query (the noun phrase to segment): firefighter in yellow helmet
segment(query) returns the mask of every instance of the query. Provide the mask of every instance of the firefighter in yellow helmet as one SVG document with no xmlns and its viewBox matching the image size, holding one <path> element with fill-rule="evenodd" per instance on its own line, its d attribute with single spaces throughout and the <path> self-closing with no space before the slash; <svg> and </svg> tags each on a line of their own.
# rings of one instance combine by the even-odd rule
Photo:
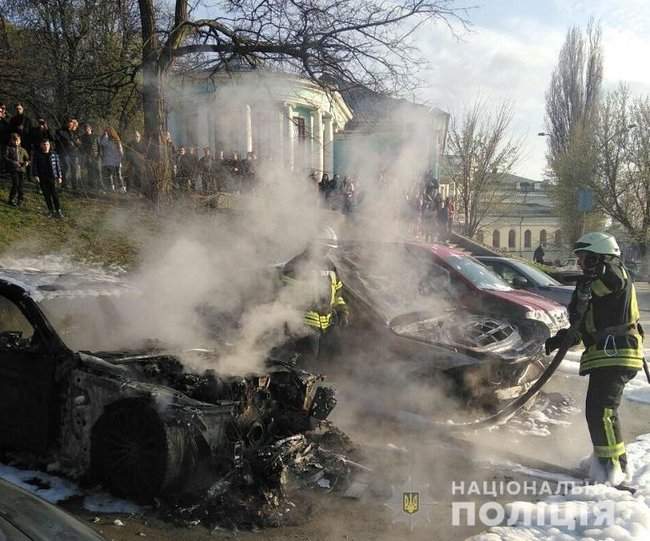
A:
<svg viewBox="0 0 650 541">
<path fill-rule="evenodd" d="M 300 352 L 318 358 L 324 342 L 334 342 L 331 338 L 333 329 L 338 326 L 347 326 L 349 322 L 349 311 L 343 296 L 343 285 L 330 256 L 338 247 L 337 235 L 331 227 L 326 227 L 321 232 L 320 236 L 309 248 L 286 263 L 282 271 L 282 280 L 285 285 L 295 287 L 297 300 L 305 307 L 304 321 L 308 335 L 296 341 L 297 348 Z"/>
<path fill-rule="evenodd" d="M 578 293 L 581 283 L 576 288 L 569 309 L 571 324 L 580 318 L 579 311 L 584 313 L 576 342 L 581 338 L 585 348 L 580 361 L 580 375 L 589 375 L 585 414 L 593 446 L 589 477 L 596 482 L 608 482 L 616 486 L 624 482 L 627 466 L 626 453 L 617 412 L 625 386 L 643 366 L 643 331 L 639 323 L 639 312 L 634 284 L 620 257 L 620 249 L 614 237 L 606 233 L 592 232 L 584 235 L 576 242 L 574 252 L 583 271 L 582 284 L 587 293 L 581 302 Z M 548 339 L 546 345 L 547 354 L 559 347 L 567 331 L 563 330 L 554 337 Z M 579 302 L 586 303 L 586 309 L 578 310 Z"/>
</svg>

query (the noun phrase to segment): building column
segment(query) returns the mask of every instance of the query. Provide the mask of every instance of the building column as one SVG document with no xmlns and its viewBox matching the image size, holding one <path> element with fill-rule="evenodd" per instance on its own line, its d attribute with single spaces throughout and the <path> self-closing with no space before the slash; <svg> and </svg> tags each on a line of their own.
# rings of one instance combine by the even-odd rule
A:
<svg viewBox="0 0 650 541">
<path fill-rule="evenodd" d="M 251 106 L 247 104 L 244 108 L 244 143 L 243 148 L 245 153 L 242 159 L 246 157 L 246 154 L 253 151 L 253 145 L 252 122 L 252 117 Z"/>
<path fill-rule="evenodd" d="M 289 104 L 286 104 L 284 114 L 286 124 L 285 137 L 285 161 L 290 171 L 293 171 L 295 166 L 295 131 L 292 119 L 293 115 L 293 106 Z"/>
<path fill-rule="evenodd" d="M 285 161 L 285 112 L 282 110 L 280 110 L 276 113 L 278 121 L 277 127 L 279 128 L 279 132 L 276 134 L 277 138 L 277 143 L 275 149 L 277 153 L 277 160 L 280 164 L 284 165 Z"/>
<path fill-rule="evenodd" d="M 321 175 L 323 171 L 323 120 L 321 108 L 316 108 L 311 114 L 311 146 L 312 150 L 311 159 L 311 169 L 318 171 Z"/>
<path fill-rule="evenodd" d="M 333 119 L 331 115 L 323 116 L 323 123 L 324 127 L 323 134 L 323 170 L 332 176 L 334 172 L 334 142 Z"/>
</svg>

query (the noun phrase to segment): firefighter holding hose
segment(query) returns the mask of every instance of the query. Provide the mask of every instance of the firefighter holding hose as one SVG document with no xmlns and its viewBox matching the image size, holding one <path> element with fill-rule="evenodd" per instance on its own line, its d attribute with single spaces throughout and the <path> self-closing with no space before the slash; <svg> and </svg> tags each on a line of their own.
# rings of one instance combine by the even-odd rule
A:
<svg viewBox="0 0 650 541">
<path fill-rule="evenodd" d="M 644 365 L 643 331 L 639 323 L 639 312 L 634 284 L 620 257 L 621 252 L 616 240 L 611 234 L 592 232 L 584 235 L 576 242 L 574 251 L 583 274 L 576 287 L 569 309 L 570 320 L 573 328 L 578 327 L 574 336 L 567 336 L 569 330 L 563 329 L 545 342 L 547 355 L 561 346 L 565 339 L 577 344 L 581 339 L 585 348 L 580 361 L 579 375 L 589 375 L 589 380 L 586 401 L 586 418 L 593 446 L 589 476 L 595 482 L 608 482 L 617 487 L 624 482 L 627 468 L 626 452 L 617 411 L 625 386 Z"/>
</svg>

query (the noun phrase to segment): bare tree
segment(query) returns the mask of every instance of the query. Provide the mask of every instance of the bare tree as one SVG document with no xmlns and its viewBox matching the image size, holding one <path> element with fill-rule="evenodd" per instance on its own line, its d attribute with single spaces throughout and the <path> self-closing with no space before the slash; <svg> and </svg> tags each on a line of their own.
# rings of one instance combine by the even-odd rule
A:
<svg viewBox="0 0 650 541">
<path fill-rule="evenodd" d="M 599 110 L 595 132 L 595 138 L 597 154 L 596 167 L 596 174 L 591 185 L 596 195 L 599 206 L 606 215 L 623 226 L 626 231 L 639 245 L 642 257 L 646 255 L 650 220 L 650 99 L 644 98 L 631 99 L 627 87 L 621 86 L 616 90 L 607 94 Z"/>
<path fill-rule="evenodd" d="M 510 133 L 513 116 L 511 106 L 507 103 L 503 103 L 492 110 L 488 109 L 485 103 L 479 100 L 460 119 L 452 118 L 448 139 L 448 151 L 454 162 L 448 173 L 450 179 L 454 182 L 459 193 L 459 209 L 464 221 L 464 233 L 469 236 L 474 236 L 487 216 L 500 212 L 509 195 L 503 184 L 504 177 L 511 172 L 520 157 L 521 143 L 513 138 Z"/>
<path fill-rule="evenodd" d="M 220 69 L 234 57 L 254 65 L 266 62 L 277 64 L 306 76 L 324 86 L 350 84 L 367 86 L 375 90 L 392 90 L 405 87 L 420 61 L 411 39 L 415 31 L 424 24 L 439 21 L 449 25 L 455 21 L 465 25 L 465 10 L 455 8 L 453 0 L 311 0 L 297 2 L 290 0 L 228 0 L 219 7 L 220 16 L 216 18 L 194 18 L 187 0 L 176 0 L 173 19 L 169 28 L 161 28 L 158 20 L 160 14 L 154 0 L 139 0 L 143 43 L 144 105 L 145 139 L 149 147 L 149 159 L 163 162 L 164 146 L 159 144 L 165 128 L 164 88 L 166 75 L 177 60 L 190 56 L 201 69 Z M 166 188 L 164 181 L 153 190 Z"/>
<path fill-rule="evenodd" d="M 0 0 L 0 12 L 6 16 L 3 26 L 3 37 L 0 41 L 3 75 L 0 79 L 0 93 L 29 103 L 31 110 L 40 115 L 60 120 L 67 114 L 74 114 L 84 118 L 119 120 L 131 116 L 139 106 L 136 75 L 139 67 L 140 44 L 139 21 L 135 0 L 121 0 L 117 3 L 97 0 Z"/>
<path fill-rule="evenodd" d="M 594 174 L 593 161 L 593 127 L 598 105 L 603 73 L 603 61 L 600 26 L 590 20 L 585 36 L 577 26 L 569 29 L 546 95 L 546 126 L 549 137 L 547 159 L 552 176 L 556 180 L 555 199 L 568 239 L 574 241 L 583 229 L 582 218 L 577 209 L 577 190 L 590 184 Z"/>
</svg>

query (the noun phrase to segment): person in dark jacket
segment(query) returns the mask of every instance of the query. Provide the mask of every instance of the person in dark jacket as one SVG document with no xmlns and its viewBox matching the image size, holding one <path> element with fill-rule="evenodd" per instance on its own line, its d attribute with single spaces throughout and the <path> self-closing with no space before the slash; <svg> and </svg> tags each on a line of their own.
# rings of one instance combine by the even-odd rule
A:
<svg viewBox="0 0 650 541">
<path fill-rule="evenodd" d="M 21 206 L 24 198 L 24 193 L 23 189 L 24 179 L 29 162 L 29 154 L 21 145 L 21 141 L 20 136 L 16 133 L 12 133 L 5 151 L 5 160 L 6 168 L 12 181 L 12 185 L 8 202 L 12 206 Z"/>
<path fill-rule="evenodd" d="M 15 113 L 9 121 L 9 125 L 10 133 L 16 133 L 21 137 L 21 141 L 24 148 L 30 148 L 31 140 L 30 140 L 32 128 L 32 123 L 29 117 L 25 114 L 23 105 L 21 103 L 17 103 L 15 107 Z"/>
<path fill-rule="evenodd" d="M 79 139 L 79 145 L 82 173 L 85 177 L 84 182 L 87 187 L 94 189 L 99 188 L 101 183 L 100 174 L 100 154 L 99 139 L 93 132 L 92 126 L 87 123 L 83 125 L 83 132 Z"/>
<path fill-rule="evenodd" d="M 545 253 L 542 244 L 539 245 L 534 252 L 533 257 L 533 261 L 536 263 L 540 264 L 544 264 L 544 259 Z"/>
<path fill-rule="evenodd" d="M 66 126 L 59 129 L 56 134 L 56 149 L 63 165 L 63 176 L 64 186 L 76 191 L 80 186 L 80 180 L 78 176 L 79 166 L 79 155 L 80 141 L 75 130 L 75 119 L 69 117 L 66 122 Z"/>
<path fill-rule="evenodd" d="M 7 118 L 7 113 L 5 104 L 0 103 L 0 157 L 4 157 L 5 153 L 5 149 L 9 139 L 10 130 L 9 121 Z M 5 168 L 4 159 L 0 159 L 0 175 L 4 172 Z"/>
<path fill-rule="evenodd" d="M 614 237 L 606 233 L 592 232 L 584 235 L 576 242 L 574 251 L 584 274 L 576 288 L 568 310 L 572 326 L 579 325 L 577 336 L 567 336 L 568 330 L 562 330 L 547 340 L 546 349 L 548 354 L 567 342 L 575 345 L 581 340 L 585 348 L 580 360 L 579 375 L 589 375 L 585 412 L 593 447 L 589 476 L 593 481 L 618 486 L 624 482 L 627 469 L 627 457 L 617 410 L 626 384 L 644 367 L 643 330 L 639 323 L 640 314 L 634 285 L 620 258 L 620 249 Z"/>
<path fill-rule="evenodd" d="M 194 160 L 187 152 L 185 147 L 181 145 L 178 148 L 178 152 L 176 162 L 176 175 L 175 179 L 176 183 L 176 188 L 181 192 L 186 192 L 190 190 L 194 165 Z"/>
<path fill-rule="evenodd" d="M 33 128 L 30 139 L 31 139 L 31 145 L 30 152 L 35 152 L 39 150 L 41 145 L 41 142 L 46 139 L 50 141 L 51 143 L 54 142 L 54 138 L 46 120 L 43 118 L 39 118 L 37 121 L 37 125 Z"/>
<path fill-rule="evenodd" d="M 57 185 L 62 184 L 63 176 L 58 155 L 51 148 L 51 144 L 49 140 L 42 140 L 40 149 L 34 153 L 32 161 L 32 173 L 35 179 L 39 183 L 49 212 L 49 216 L 63 218 L 57 191 Z"/>
<path fill-rule="evenodd" d="M 199 167 L 201 179 L 201 184 L 202 192 L 206 194 L 215 192 L 214 165 L 214 161 L 209 147 L 203 147 L 203 155 L 199 161 Z"/>
</svg>

